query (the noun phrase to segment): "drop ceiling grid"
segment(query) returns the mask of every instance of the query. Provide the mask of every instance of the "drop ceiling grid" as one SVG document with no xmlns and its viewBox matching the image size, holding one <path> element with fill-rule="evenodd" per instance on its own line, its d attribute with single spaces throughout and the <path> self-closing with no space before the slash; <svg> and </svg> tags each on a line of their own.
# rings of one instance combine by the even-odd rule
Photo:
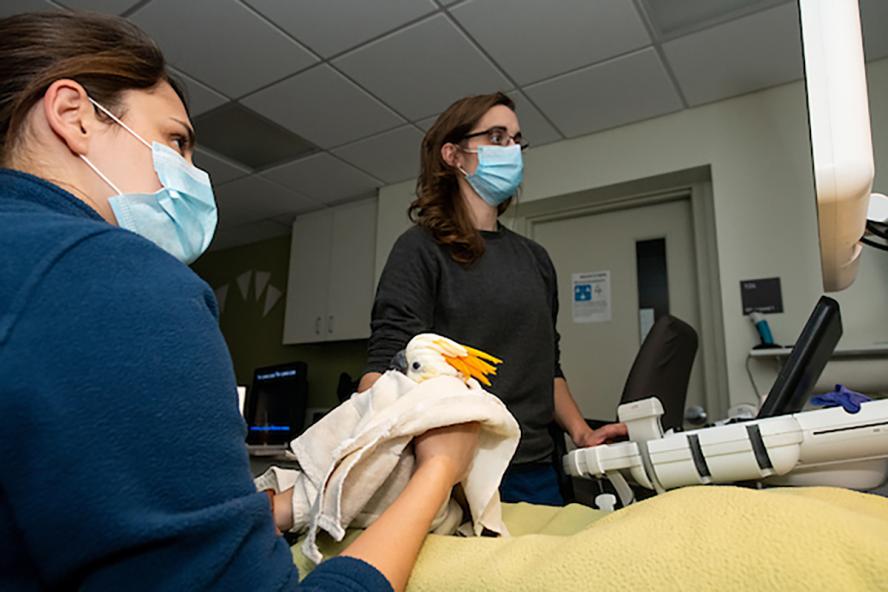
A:
<svg viewBox="0 0 888 592">
<path fill-rule="evenodd" d="M 418 24 L 442 14 L 465 36 L 473 48 L 508 81 L 512 91 L 518 93 L 532 105 L 562 139 L 566 134 L 555 125 L 552 117 L 537 106 L 523 88 L 504 69 L 452 15 L 467 5 L 478 4 L 472 1 L 451 3 L 435 0 L 432 9 L 387 31 L 375 35 L 353 47 L 346 47 L 339 51 L 322 55 L 261 12 L 260 1 L 236 0 L 236 4 L 245 8 L 258 19 L 263 21 L 312 55 L 314 62 L 277 80 L 250 90 L 234 98 L 238 100 L 298 75 L 309 69 L 325 64 L 339 73 L 362 91 L 398 114 L 411 125 L 421 132 L 428 117 L 404 117 L 389 103 L 380 99 L 364 85 L 355 80 L 336 66 L 335 61 L 343 56 L 357 52 L 383 39 L 391 37 Z M 392 131 L 392 126 L 380 131 L 363 135 L 325 147 L 324 151 L 329 153 L 352 145 L 361 143 Z M 667 60 L 663 60 L 662 48 L 656 34 L 650 31 L 652 40 L 651 44 L 655 47 L 666 71 L 675 85 L 675 76 Z M 645 10 L 642 0 L 627 0 L 638 13 L 642 21 L 650 28 L 651 19 Z M 126 12 L 135 15 L 161 0 L 149 0 L 130 7 Z M 229 97 L 191 73 L 184 71 L 186 75 L 210 90 L 224 97 Z M 536 84 L 569 73 L 569 69 L 532 82 Z M 68 0 L 66 5 L 87 4 L 96 0 Z M 592 62 L 573 69 L 579 70 L 597 63 Z M 677 85 L 677 91 L 683 100 L 681 88 Z M 610 56 L 605 62 L 620 56 Z M 123 2 L 130 5 L 134 2 Z"/>
<path fill-rule="evenodd" d="M 599 54 L 600 59 L 581 64 L 576 60 L 562 59 L 550 68 L 537 64 L 536 71 L 541 76 L 523 77 L 510 70 L 508 60 L 496 60 L 512 41 L 496 46 L 486 42 L 492 34 L 467 22 L 460 16 L 484 12 L 489 20 L 491 11 L 502 8 L 504 0 L 413 0 L 408 10 L 398 13 L 396 0 L 375 0 L 385 15 L 354 27 L 363 31 L 353 37 L 358 41 L 354 46 L 345 33 L 328 37 L 293 34 L 305 24 L 289 22 L 269 7 L 290 12 L 290 18 L 295 18 L 292 10 L 273 5 L 271 0 L 212 0 L 214 9 L 240 18 L 249 18 L 251 22 L 229 21 L 226 26 L 234 30 L 266 31 L 245 45 L 257 61 L 244 69 L 264 70 L 263 75 L 225 71 L 216 64 L 216 81 L 228 80 L 220 85 L 207 83 L 207 73 L 213 70 L 190 71 L 174 61 L 172 65 L 184 76 L 186 85 L 195 97 L 196 117 L 229 101 L 249 105 L 254 97 L 316 68 L 326 68 L 355 91 L 354 100 L 368 101 L 393 114 L 394 118 L 363 127 L 357 125 L 355 133 L 332 135 L 311 158 L 321 154 L 332 163 L 350 167 L 383 185 L 408 171 L 414 165 L 388 166 L 381 155 L 369 152 L 389 149 L 395 155 L 407 153 L 405 145 L 423 134 L 436 117 L 418 108 L 405 110 L 388 97 L 360 72 L 348 71 L 348 61 L 382 44 L 389 43 L 433 22 L 452 39 L 458 39 L 467 57 L 482 65 L 475 72 L 491 72 L 492 80 L 520 102 L 523 126 L 539 129 L 537 145 L 576 135 L 578 129 L 564 129 L 567 113 L 561 113 L 562 102 L 552 100 L 551 92 L 543 101 L 543 89 L 552 88 L 583 77 L 594 80 L 590 70 L 612 68 L 617 63 L 632 64 L 638 51 L 650 50 L 682 109 L 706 100 L 719 100 L 718 92 L 693 91 L 694 100 L 688 100 L 688 66 L 670 61 L 668 47 L 676 47 L 674 42 L 728 25 L 740 27 L 755 20 L 755 15 L 791 4 L 793 0 L 757 0 L 739 8 L 735 1 L 730 13 L 713 15 L 707 6 L 713 0 L 685 0 L 673 9 L 687 11 L 671 20 L 683 23 L 680 27 L 661 26 L 647 8 L 653 0 L 594 0 L 608 6 L 611 14 L 621 14 L 621 22 L 640 21 L 647 39 L 609 55 Z M 139 24 L 140 18 L 155 11 L 158 21 L 164 20 L 161 8 L 172 5 L 170 0 L 42 0 L 17 0 L 0 8 L 0 17 L 16 11 L 9 6 L 19 5 L 24 10 L 43 5 L 53 8 L 92 8 L 122 14 Z M 303 0 L 315 4 L 306 11 L 307 18 L 322 19 L 328 28 L 349 14 L 341 7 L 356 6 L 367 0 Z M 211 0 L 189 0 L 187 9 L 178 8 L 182 18 L 175 25 L 178 37 L 187 37 L 190 19 L 200 17 L 197 5 Z M 221 187 L 240 180 L 240 175 L 262 175 L 263 171 L 246 171 L 225 166 L 225 162 L 214 162 L 224 172 Z M 557 34 L 557 27 L 551 26 L 532 41 L 543 53 L 548 45 L 545 36 Z M 886 13 L 879 0 L 861 0 L 864 16 L 868 7 L 874 15 Z M 187 40 L 161 35 L 161 41 L 181 48 L 189 46 Z M 585 0 L 560 0 L 566 5 L 574 3 L 578 11 L 590 10 Z M 515 10 L 538 0 L 511 0 Z M 706 18 L 691 22 L 685 17 L 692 14 L 707 14 Z M 251 46 L 254 42 L 267 48 L 278 47 L 285 51 L 267 51 Z M 327 207 L 326 199 L 308 199 L 318 207 Z M 885 46 L 871 43 L 882 58 Z M 739 86 L 734 92 L 748 92 L 759 89 Z M 229 45 L 245 44 L 244 40 L 233 38 Z M 480 87 L 477 78 L 466 86 L 470 88 Z M 562 9 L 558 22 L 568 22 Z M 584 40 L 574 31 L 574 44 Z M 591 113 L 586 125 L 600 114 Z M 706 72 L 699 72 L 696 79 L 706 78 Z M 349 101 L 343 100 L 341 108 L 348 109 Z M 719 62 L 712 60 L 708 67 L 717 67 Z M 717 38 L 711 43 L 724 43 L 724 39 Z M 768 80 L 776 84 L 789 80 Z M 193 21 L 191 29 L 201 30 Z M 508 13 L 504 13 L 503 20 L 508 23 Z M 864 29 L 875 26 L 865 22 Z M 332 18 L 324 10 L 336 13 Z M 422 44 L 424 40 L 420 38 L 413 43 Z M 263 181 L 275 183 L 263 175 Z M 244 77 L 255 81 L 246 84 Z M 274 183 L 281 190 L 284 184 Z M 281 126 L 280 118 L 273 118 Z"/>
</svg>

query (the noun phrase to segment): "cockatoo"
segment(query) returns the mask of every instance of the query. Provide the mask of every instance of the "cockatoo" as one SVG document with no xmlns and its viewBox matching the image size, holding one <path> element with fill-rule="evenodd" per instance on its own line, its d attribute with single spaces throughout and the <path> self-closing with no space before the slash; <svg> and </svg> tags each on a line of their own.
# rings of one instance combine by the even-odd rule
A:
<svg viewBox="0 0 888 592">
<path fill-rule="evenodd" d="M 496 375 L 497 370 L 494 364 L 501 364 L 502 360 L 484 352 L 465 346 L 445 337 L 430 333 L 423 333 L 412 338 L 405 349 L 396 356 L 393 364 L 415 382 L 419 382 L 440 376 L 452 376 L 460 378 L 467 383 L 473 379 L 486 386 L 491 385 L 488 375 Z"/>
</svg>

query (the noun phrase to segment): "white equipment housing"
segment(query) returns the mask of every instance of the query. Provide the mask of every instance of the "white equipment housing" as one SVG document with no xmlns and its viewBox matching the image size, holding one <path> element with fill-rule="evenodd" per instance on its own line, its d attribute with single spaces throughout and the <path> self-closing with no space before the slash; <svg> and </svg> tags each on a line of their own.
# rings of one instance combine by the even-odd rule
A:
<svg viewBox="0 0 888 592">
<path fill-rule="evenodd" d="M 859 412 L 853 414 L 837 407 L 753 420 L 664 435 L 659 421 L 664 409 L 656 397 L 621 405 L 618 409 L 619 420 L 627 424 L 630 441 L 574 450 L 563 458 L 565 473 L 577 477 L 609 477 L 614 484 L 624 505 L 632 501 L 631 491 L 625 483 L 627 478 L 644 487 L 659 492 L 688 485 L 733 483 L 740 481 L 755 481 L 776 485 L 830 485 L 862 490 L 877 488 L 888 478 L 888 400 L 862 402 Z"/>
</svg>

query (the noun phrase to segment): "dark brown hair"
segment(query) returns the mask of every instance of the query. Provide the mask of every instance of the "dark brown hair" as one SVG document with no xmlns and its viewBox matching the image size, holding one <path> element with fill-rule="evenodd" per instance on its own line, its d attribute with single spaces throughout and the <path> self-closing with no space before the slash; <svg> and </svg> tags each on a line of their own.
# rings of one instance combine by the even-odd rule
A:
<svg viewBox="0 0 888 592">
<path fill-rule="evenodd" d="M 466 97 L 450 105 L 437 119 L 422 140 L 420 172 L 416 187 L 416 198 L 409 207 L 408 214 L 412 221 L 430 231 L 438 243 L 448 247 L 452 258 L 460 264 L 470 265 L 484 254 L 484 243 L 478 230 L 474 227 L 468 207 L 459 196 L 457 177 L 459 170 L 447 164 L 441 154 L 442 147 L 448 143 L 459 144 L 489 109 L 498 105 L 503 105 L 514 111 L 514 102 L 502 92 Z M 499 213 L 505 212 L 511 202 L 511 198 L 498 206 Z"/>
<path fill-rule="evenodd" d="M 88 13 L 59 12 L 21 14 L 0 19 L 0 163 L 6 163 L 20 138 L 22 124 L 28 112 L 43 96 L 50 85 L 58 79 L 71 79 L 81 84 L 92 98 L 114 112 L 119 109 L 120 93 L 130 89 L 150 89 L 165 80 L 186 104 L 185 98 L 180 88 L 167 72 L 164 58 L 158 46 L 140 29 L 122 18 Z"/>
</svg>

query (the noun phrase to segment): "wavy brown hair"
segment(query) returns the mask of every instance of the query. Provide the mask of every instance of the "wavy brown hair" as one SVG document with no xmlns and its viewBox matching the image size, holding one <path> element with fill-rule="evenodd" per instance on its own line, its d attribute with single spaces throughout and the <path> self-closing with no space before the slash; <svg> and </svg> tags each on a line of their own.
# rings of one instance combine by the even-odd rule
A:
<svg viewBox="0 0 888 592">
<path fill-rule="evenodd" d="M 123 18 L 89 13 L 68 13 L 59 11 L 21 14 L 0 19 L 0 164 L 7 164 L 22 138 L 22 126 L 29 111 L 43 96 L 52 83 L 60 79 L 73 79 L 83 86 L 90 97 L 120 115 L 120 96 L 124 91 L 132 89 L 149 90 L 164 81 L 170 84 L 187 108 L 187 102 L 181 88 L 170 76 L 160 49 L 143 31 Z"/>
<path fill-rule="evenodd" d="M 460 170 L 447 164 L 441 154 L 442 147 L 448 143 L 459 144 L 489 109 L 502 104 L 515 112 L 515 103 L 501 91 L 491 94 L 469 96 L 455 102 L 442 113 L 425 135 L 422 142 L 420 171 L 416 187 L 416 198 L 408 208 L 408 215 L 413 222 L 429 230 L 439 244 L 448 247 L 452 258 L 460 264 L 470 265 L 483 255 L 485 248 L 480 232 L 474 227 L 468 207 L 460 197 L 457 180 Z M 504 212 L 511 202 L 511 198 L 498 206 L 498 214 Z"/>
</svg>

